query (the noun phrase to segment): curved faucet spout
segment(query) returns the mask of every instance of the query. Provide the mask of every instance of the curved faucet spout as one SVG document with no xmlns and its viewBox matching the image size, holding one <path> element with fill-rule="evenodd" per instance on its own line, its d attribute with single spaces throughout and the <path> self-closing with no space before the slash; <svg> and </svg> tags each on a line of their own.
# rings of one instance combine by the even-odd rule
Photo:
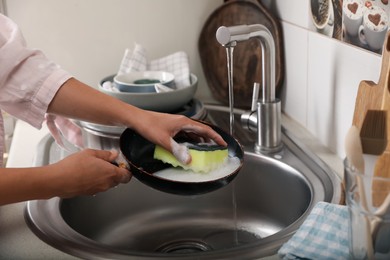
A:
<svg viewBox="0 0 390 260">
<path fill-rule="evenodd" d="M 257 24 L 251 25 L 242 25 L 227 27 L 223 26 L 219 27 L 216 33 L 217 40 L 220 44 L 228 49 L 234 47 L 239 42 L 248 40 L 252 38 L 258 39 L 261 45 L 262 59 L 262 99 L 258 100 L 255 96 L 256 107 L 256 113 L 251 112 L 242 115 L 241 120 L 250 129 L 256 129 L 258 137 L 255 146 L 257 152 L 267 153 L 279 151 L 282 147 L 281 138 L 281 104 L 280 100 L 275 98 L 275 92 L 276 70 L 275 65 L 276 61 L 275 56 L 275 43 L 272 34 L 264 25 Z"/>
<path fill-rule="evenodd" d="M 275 80 L 276 76 L 275 69 L 275 43 L 272 35 L 268 28 L 261 24 L 254 24 L 252 25 L 242 25 L 227 27 L 223 26 L 219 27 L 216 33 L 216 37 L 218 42 L 223 46 L 227 47 L 234 46 L 239 42 L 248 40 L 252 38 L 258 38 L 260 41 L 262 53 L 262 85 L 263 93 L 262 98 L 263 102 L 270 102 L 274 101 L 275 97 Z"/>
</svg>

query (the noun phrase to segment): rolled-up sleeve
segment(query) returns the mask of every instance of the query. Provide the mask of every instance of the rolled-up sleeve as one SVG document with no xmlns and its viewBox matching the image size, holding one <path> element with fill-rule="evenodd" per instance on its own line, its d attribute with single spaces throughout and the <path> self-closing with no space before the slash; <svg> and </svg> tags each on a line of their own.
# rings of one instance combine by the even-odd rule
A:
<svg viewBox="0 0 390 260">
<path fill-rule="evenodd" d="M 29 123 L 35 127 L 40 128 L 43 122 L 49 105 L 58 90 L 71 76 L 70 74 L 48 59 L 41 51 L 27 48 L 25 41 L 19 29 L 15 23 L 5 16 L 0 14 L 0 108 L 12 115 Z"/>
</svg>

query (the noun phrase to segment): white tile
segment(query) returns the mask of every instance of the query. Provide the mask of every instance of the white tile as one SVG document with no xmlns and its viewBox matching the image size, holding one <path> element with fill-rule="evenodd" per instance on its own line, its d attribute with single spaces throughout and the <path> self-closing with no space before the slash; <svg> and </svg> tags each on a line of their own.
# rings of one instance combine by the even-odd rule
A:
<svg viewBox="0 0 390 260">
<path fill-rule="evenodd" d="M 282 97 L 283 109 L 284 113 L 300 123 L 301 125 L 306 126 L 307 94 L 307 31 L 299 27 L 284 22 L 282 23 L 283 29 L 285 61 L 285 78 L 282 93 L 283 93 Z"/>
<path fill-rule="evenodd" d="M 295 1 L 287 0 L 261 0 L 265 7 L 266 7 L 277 17 L 282 20 L 299 26 L 304 28 L 308 28 L 309 24 L 309 1 L 305 0 L 293 0 Z"/>
<path fill-rule="evenodd" d="M 307 128 L 324 144 L 341 157 L 344 157 L 344 142 L 345 134 L 351 125 L 358 86 L 361 80 L 370 80 L 377 81 L 380 70 L 380 56 L 326 37 L 317 33 L 310 32 L 308 46 L 308 104 L 307 109 L 308 115 Z"/>
</svg>

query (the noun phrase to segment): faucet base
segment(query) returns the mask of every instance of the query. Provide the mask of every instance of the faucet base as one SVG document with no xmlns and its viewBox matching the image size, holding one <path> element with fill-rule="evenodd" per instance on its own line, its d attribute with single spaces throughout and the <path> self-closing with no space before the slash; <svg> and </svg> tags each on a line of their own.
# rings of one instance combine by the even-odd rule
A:
<svg viewBox="0 0 390 260">
<path fill-rule="evenodd" d="M 273 147 L 268 147 L 260 146 L 260 145 L 256 143 L 254 149 L 255 153 L 259 154 L 263 154 L 267 155 L 276 153 L 280 152 L 283 148 L 283 143 L 281 143 L 277 146 Z"/>
<path fill-rule="evenodd" d="M 275 99 L 274 101 L 268 102 L 259 101 L 257 104 L 257 123 L 258 129 L 257 133 L 258 135 L 257 146 L 261 148 L 258 149 L 266 151 L 271 150 L 276 150 L 280 146 L 281 142 L 281 103 L 279 99 Z"/>
</svg>

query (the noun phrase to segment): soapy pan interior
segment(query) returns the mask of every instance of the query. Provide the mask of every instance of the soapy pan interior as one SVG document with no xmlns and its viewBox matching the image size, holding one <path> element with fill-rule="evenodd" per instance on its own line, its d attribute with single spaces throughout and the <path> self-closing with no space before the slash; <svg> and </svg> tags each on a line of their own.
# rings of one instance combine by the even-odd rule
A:
<svg viewBox="0 0 390 260">
<path fill-rule="evenodd" d="M 221 129 L 213 125 L 203 122 L 211 127 L 222 136 L 224 140 L 228 143 L 228 149 L 229 157 L 237 157 L 240 161 L 240 166 L 232 172 L 227 172 L 224 176 L 214 180 L 198 182 L 186 182 L 170 180 L 153 175 L 154 173 L 172 166 L 161 161 L 153 158 L 155 145 L 144 138 L 132 129 L 128 128 L 120 135 L 120 150 L 129 164 L 133 176 L 143 183 L 155 189 L 165 192 L 180 195 L 197 195 L 207 193 L 223 187 L 231 182 L 237 175 L 243 164 L 243 151 L 241 146 L 236 139 Z"/>
</svg>

